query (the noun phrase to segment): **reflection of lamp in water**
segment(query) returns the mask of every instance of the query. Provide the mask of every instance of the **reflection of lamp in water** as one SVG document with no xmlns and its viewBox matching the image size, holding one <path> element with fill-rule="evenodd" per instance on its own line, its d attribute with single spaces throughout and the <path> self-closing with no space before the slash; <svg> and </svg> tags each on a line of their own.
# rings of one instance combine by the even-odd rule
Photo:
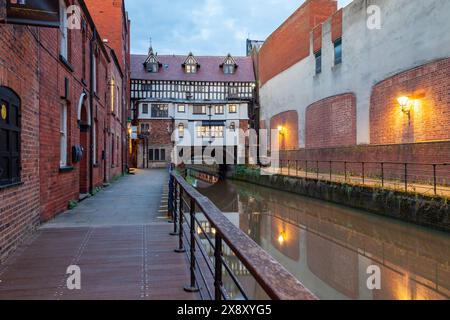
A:
<svg viewBox="0 0 450 320">
<path fill-rule="evenodd" d="M 286 231 L 282 231 L 279 236 L 278 239 L 278 241 L 280 245 L 284 244 L 287 239 L 287 236 Z"/>
</svg>

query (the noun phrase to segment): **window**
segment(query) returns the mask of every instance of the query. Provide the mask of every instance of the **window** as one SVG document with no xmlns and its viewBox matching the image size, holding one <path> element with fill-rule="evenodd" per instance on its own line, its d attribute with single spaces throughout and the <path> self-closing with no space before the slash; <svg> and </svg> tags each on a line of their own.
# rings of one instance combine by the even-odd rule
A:
<svg viewBox="0 0 450 320">
<path fill-rule="evenodd" d="M 234 59 L 231 55 L 232 54 L 228 54 L 223 63 L 221 66 L 223 69 L 224 74 L 234 74 L 236 70 L 237 64 L 236 66 L 236 62 Z"/>
<path fill-rule="evenodd" d="M 120 89 L 118 86 L 116 89 L 116 100 L 115 104 L 116 102 L 115 109 L 115 113 L 118 117 L 120 114 L 120 97 L 121 97 L 120 93 Z"/>
<path fill-rule="evenodd" d="M 149 105 L 147 104 L 143 104 L 142 107 L 142 114 L 148 114 L 149 112 Z"/>
<path fill-rule="evenodd" d="M 113 77 L 111 80 L 110 87 L 111 103 L 111 112 L 114 113 L 115 101 L 116 97 L 115 96 L 115 90 L 114 92 L 115 84 L 115 80 Z"/>
<path fill-rule="evenodd" d="M 184 132 L 185 128 L 184 124 L 179 124 L 178 129 L 178 134 L 179 138 L 184 138 Z"/>
<path fill-rule="evenodd" d="M 166 105 L 152 104 L 151 114 L 152 118 L 168 118 L 169 114 L 168 113 L 168 109 L 169 111 L 168 105 Z"/>
<path fill-rule="evenodd" d="M 21 135 L 20 110 L 20 100 L 18 96 L 8 88 L 0 86 L 0 185 L 7 185 L 20 182 L 20 139 Z"/>
<path fill-rule="evenodd" d="M 149 161 L 166 161 L 166 150 L 164 149 L 149 149 L 148 157 Z"/>
<path fill-rule="evenodd" d="M 229 113 L 237 113 L 237 106 L 235 105 L 229 105 Z"/>
<path fill-rule="evenodd" d="M 224 65 L 223 70 L 224 70 L 224 74 L 234 74 L 235 72 L 235 66 L 233 65 Z"/>
<path fill-rule="evenodd" d="M 179 113 L 185 113 L 185 105 L 178 105 L 178 107 L 177 108 Z"/>
<path fill-rule="evenodd" d="M 67 106 L 65 102 L 62 102 L 60 108 L 60 167 L 64 167 L 67 166 L 67 135 L 68 137 L 67 130 Z"/>
<path fill-rule="evenodd" d="M 322 63 L 321 54 L 321 50 L 319 50 L 319 51 L 315 53 L 315 68 L 316 74 L 320 74 L 322 69 Z"/>
<path fill-rule="evenodd" d="M 144 134 L 150 132 L 150 125 L 148 124 L 141 124 L 141 134 Z"/>
<path fill-rule="evenodd" d="M 196 130 L 197 132 L 197 137 L 200 138 L 223 138 L 224 134 L 224 126 L 198 126 Z"/>
<path fill-rule="evenodd" d="M 334 64 L 337 65 L 341 64 L 342 62 L 342 39 L 339 39 L 334 42 L 334 53 L 335 57 Z"/>
<path fill-rule="evenodd" d="M 159 63 L 154 63 L 154 62 L 152 63 L 148 63 L 147 66 L 147 71 L 151 73 L 158 73 L 159 71 Z"/>
<path fill-rule="evenodd" d="M 93 87 L 94 93 L 97 93 L 97 63 L 95 55 L 94 54 L 93 60 L 94 58 L 93 65 Z"/>
<path fill-rule="evenodd" d="M 67 9 L 64 0 L 61 0 L 60 3 L 60 54 L 64 59 L 68 61 L 68 28 Z"/>
<path fill-rule="evenodd" d="M 219 115 L 224 114 L 224 106 L 215 106 L 215 114 Z"/>
<path fill-rule="evenodd" d="M 193 111 L 194 115 L 201 115 L 206 114 L 206 106 L 204 106 L 194 105 L 193 107 Z"/>
<path fill-rule="evenodd" d="M 189 74 L 193 74 L 197 73 L 197 66 L 195 65 L 186 65 L 185 68 L 185 72 Z"/>
</svg>

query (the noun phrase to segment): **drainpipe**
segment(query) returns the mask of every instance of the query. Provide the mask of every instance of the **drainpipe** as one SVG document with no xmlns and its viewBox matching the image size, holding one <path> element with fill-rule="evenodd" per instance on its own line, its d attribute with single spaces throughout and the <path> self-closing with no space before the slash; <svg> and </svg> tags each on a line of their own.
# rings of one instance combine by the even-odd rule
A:
<svg viewBox="0 0 450 320">
<path fill-rule="evenodd" d="M 93 32 L 93 36 L 90 42 L 90 98 L 89 96 L 90 102 L 90 117 L 91 121 L 90 130 L 90 146 L 89 150 L 90 154 L 89 169 L 89 193 L 93 194 L 93 167 L 94 165 L 93 160 L 94 152 L 93 147 L 94 131 L 93 133 L 94 128 L 93 124 L 95 120 L 94 119 L 94 111 L 93 113 L 94 105 L 94 90 L 95 92 L 94 83 L 94 65 L 95 61 L 94 44 L 97 38 L 97 31 L 94 27 Z"/>
</svg>

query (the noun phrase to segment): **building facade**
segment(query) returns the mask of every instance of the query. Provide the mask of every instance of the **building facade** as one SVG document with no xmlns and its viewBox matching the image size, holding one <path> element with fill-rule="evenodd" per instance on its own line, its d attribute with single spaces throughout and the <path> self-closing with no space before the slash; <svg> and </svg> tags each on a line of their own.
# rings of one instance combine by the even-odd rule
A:
<svg viewBox="0 0 450 320">
<path fill-rule="evenodd" d="M 249 112 L 254 106 L 255 77 L 251 57 L 233 57 L 229 55 L 225 57 L 195 56 L 191 53 L 187 56 L 179 56 L 171 55 L 159 56 L 150 48 L 148 56 L 132 55 L 132 71 L 131 92 L 139 138 L 136 142 L 136 166 L 141 168 L 164 166 L 171 161 L 171 154 L 174 147 L 236 146 L 238 141 L 227 135 L 227 131 L 247 130 L 249 125 Z M 178 133 L 172 136 L 175 129 Z"/>
<path fill-rule="evenodd" d="M 126 80 L 115 52 L 104 43 L 85 2 L 81 0 L 66 1 L 60 0 L 60 28 L 43 28 L 4 24 L 0 25 L 0 42 L 1 46 L 0 65 L 0 200 L 0 264 L 41 222 L 46 221 L 67 210 L 71 202 L 77 202 L 81 195 L 90 193 L 124 171 L 120 164 L 115 171 L 110 169 L 112 163 L 121 163 L 123 144 L 121 138 L 125 119 L 120 116 L 124 106 L 114 102 L 126 100 L 121 90 L 112 90 L 111 79 L 115 78 L 116 87 L 121 88 Z M 70 25 L 67 9 L 74 4 L 79 9 L 79 25 Z M 116 131 L 119 138 L 110 139 L 107 134 Z"/>
<path fill-rule="evenodd" d="M 450 36 L 447 31 L 450 26 L 446 13 L 450 10 L 450 3 L 440 1 L 378 0 L 371 1 L 355 0 L 347 6 L 338 10 L 336 1 L 308 0 L 268 38 L 259 53 L 259 71 L 261 114 L 261 126 L 268 128 L 283 127 L 282 146 L 285 150 L 334 148 L 334 152 L 322 153 L 334 159 L 340 155 L 336 148 L 366 145 L 398 145 L 428 143 L 434 149 L 433 142 L 450 141 L 450 115 L 447 111 L 450 106 L 448 91 L 449 86 Z M 384 155 L 384 160 L 426 161 L 417 155 L 403 156 L 399 153 Z M 404 107 L 400 103 L 401 99 L 406 101 Z"/>
</svg>

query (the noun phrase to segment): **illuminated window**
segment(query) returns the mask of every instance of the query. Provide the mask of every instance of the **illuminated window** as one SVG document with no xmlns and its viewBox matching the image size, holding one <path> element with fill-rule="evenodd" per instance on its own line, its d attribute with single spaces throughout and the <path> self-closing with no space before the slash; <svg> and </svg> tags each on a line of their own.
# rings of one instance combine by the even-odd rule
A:
<svg viewBox="0 0 450 320">
<path fill-rule="evenodd" d="M 224 136 L 224 126 L 198 126 L 196 130 L 197 132 L 197 137 L 200 138 L 223 138 Z"/>
<path fill-rule="evenodd" d="M 181 113 L 185 113 L 185 105 L 178 105 L 178 112 Z"/>
<path fill-rule="evenodd" d="M 152 104 L 151 114 L 152 118 L 167 118 L 169 115 L 169 109 L 168 105 L 164 104 Z"/>
<path fill-rule="evenodd" d="M 229 113 L 237 113 L 237 106 L 235 105 L 229 105 Z"/>
<path fill-rule="evenodd" d="M 185 128 L 184 124 L 179 124 L 178 128 L 178 132 L 179 138 L 184 138 L 184 134 Z"/>
<path fill-rule="evenodd" d="M 215 106 L 215 114 L 222 115 L 220 114 L 224 114 L 224 106 L 218 105 L 220 106 Z"/>
</svg>

